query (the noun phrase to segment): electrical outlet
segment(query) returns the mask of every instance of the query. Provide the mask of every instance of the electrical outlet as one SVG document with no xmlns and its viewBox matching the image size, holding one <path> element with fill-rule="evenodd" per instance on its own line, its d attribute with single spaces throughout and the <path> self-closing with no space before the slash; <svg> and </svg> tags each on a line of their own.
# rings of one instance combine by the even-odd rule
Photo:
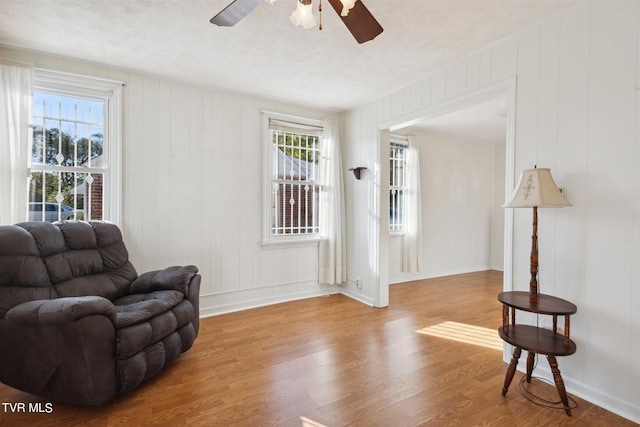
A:
<svg viewBox="0 0 640 427">
<path fill-rule="evenodd" d="M 357 288 L 360 289 L 362 289 L 362 279 L 359 277 L 355 279 L 355 283 Z"/>
</svg>

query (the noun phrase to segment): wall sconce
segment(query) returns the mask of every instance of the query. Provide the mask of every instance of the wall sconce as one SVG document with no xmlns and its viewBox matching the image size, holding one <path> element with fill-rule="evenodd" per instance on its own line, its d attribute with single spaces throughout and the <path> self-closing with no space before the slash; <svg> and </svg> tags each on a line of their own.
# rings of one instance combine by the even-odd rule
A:
<svg viewBox="0 0 640 427">
<path fill-rule="evenodd" d="M 354 168 L 349 168 L 348 170 L 353 172 L 356 179 L 359 180 L 360 180 L 361 176 L 361 171 L 367 169 L 367 167 L 356 167 Z"/>
</svg>

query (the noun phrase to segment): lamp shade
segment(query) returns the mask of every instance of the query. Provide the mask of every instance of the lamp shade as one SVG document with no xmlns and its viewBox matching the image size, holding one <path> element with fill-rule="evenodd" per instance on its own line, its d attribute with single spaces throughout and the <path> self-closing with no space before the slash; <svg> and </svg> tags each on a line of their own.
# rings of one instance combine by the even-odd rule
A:
<svg viewBox="0 0 640 427">
<path fill-rule="evenodd" d="M 548 168 L 534 168 L 534 169 L 523 170 L 516 188 L 512 194 L 508 202 L 503 205 L 504 208 L 529 208 L 533 207 L 550 208 L 563 207 L 571 205 L 562 194 L 555 183 Z"/>
</svg>

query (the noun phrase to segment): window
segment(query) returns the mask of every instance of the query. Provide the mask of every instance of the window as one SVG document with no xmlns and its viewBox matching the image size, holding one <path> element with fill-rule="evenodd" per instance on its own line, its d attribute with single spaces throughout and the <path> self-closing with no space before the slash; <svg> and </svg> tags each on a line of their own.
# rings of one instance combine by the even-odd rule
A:
<svg viewBox="0 0 640 427">
<path fill-rule="evenodd" d="M 405 217 L 405 196 L 407 191 L 406 186 L 406 159 L 407 139 L 403 137 L 392 135 L 391 137 L 389 157 L 390 166 L 389 195 L 389 231 L 404 231 Z"/>
<path fill-rule="evenodd" d="M 121 83 L 47 71 L 36 70 L 34 74 L 34 86 L 31 149 L 31 157 L 29 166 L 28 203 L 28 221 L 52 221 L 72 219 L 119 221 L 120 172 L 120 115 Z"/>
<path fill-rule="evenodd" d="M 319 202 L 321 187 L 319 173 L 320 147 L 323 130 L 322 126 L 314 121 L 296 120 L 301 123 L 294 122 L 289 118 L 284 119 L 272 114 L 266 115 L 266 141 L 265 161 L 269 164 L 265 169 L 268 175 L 265 181 L 268 185 L 265 198 L 266 222 L 266 240 L 316 238 L 319 231 Z"/>
</svg>

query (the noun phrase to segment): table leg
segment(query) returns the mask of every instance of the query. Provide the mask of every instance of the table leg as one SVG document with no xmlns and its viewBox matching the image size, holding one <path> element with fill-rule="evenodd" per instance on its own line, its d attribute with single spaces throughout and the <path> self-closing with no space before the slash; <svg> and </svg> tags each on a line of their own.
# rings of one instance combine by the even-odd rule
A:
<svg viewBox="0 0 640 427">
<path fill-rule="evenodd" d="M 528 353 L 526 370 L 526 380 L 529 384 L 531 381 L 534 364 L 535 358 L 535 353 L 534 353 L 530 351 Z"/>
<path fill-rule="evenodd" d="M 554 378 L 555 384 L 559 394 L 564 407 L 565 411 L 568 416 L 571 416 L 571 409 L 570 409 L 567 395 L 563 380 L 560 372 L 558 368 L 558 364 L 555 356 L 548 355 L 547 358 Z"/>
<path fill-rule="evenodd" d="M 512 359 L 509 365 L 505 379 L 502 391 L 502 396 L 505 396 L 507 392 L 516 370 L 517 365 L 521 354 L 521 348 L 516 346 L 513 352 Z"/>
</svg>

